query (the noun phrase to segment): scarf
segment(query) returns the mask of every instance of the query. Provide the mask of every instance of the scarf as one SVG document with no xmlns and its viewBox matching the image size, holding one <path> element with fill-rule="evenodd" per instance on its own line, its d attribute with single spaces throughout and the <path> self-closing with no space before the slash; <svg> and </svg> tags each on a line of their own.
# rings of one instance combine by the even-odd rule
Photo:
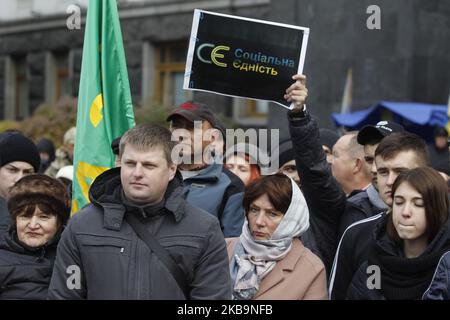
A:
<svg viewBox="0 0 450 320">
<path fill-rule="evenodd" d="M 254 240 L 249 228 L 247 220 L 245 221 L 240 238 L 234 249 L 233 257 L 230 262 L 230 270 L 233 288 L 233 299 L 242 300 L 250 300 L 255 296 L 259 289 L 261 281 L 275 267 L 276 263 L 284 258 L 288 254 L 291 249 L 293 239 L 302 235 L 309 227 L 309 211 L 304 197 L 296 183 L 291 178 L 292 192 L 292 199 L 288 209 L 273 234 L 269 240 Z"/>
<path fill-rule="evenodd" d="M 375 246 L 372 250 L 369 257 L 369 265 L 375 265 L 380 266 L 381 276 L 381 290 L 386 299 L 391 300 L 413 300 L 420 299 L 430 283 L 441 256 L 448 250 L 449 243 L 448 238 L 448 225 L 446 224 L 435 237 L 423 254 L 415 258 L 405 258 L 400 248 L 394 249 L 396 245 L 390 240 L 386 234 L 381 235 Z M 380 223 L 379 234 L 385 231 L 388 218 L 386 217 Z"/>
</svg>

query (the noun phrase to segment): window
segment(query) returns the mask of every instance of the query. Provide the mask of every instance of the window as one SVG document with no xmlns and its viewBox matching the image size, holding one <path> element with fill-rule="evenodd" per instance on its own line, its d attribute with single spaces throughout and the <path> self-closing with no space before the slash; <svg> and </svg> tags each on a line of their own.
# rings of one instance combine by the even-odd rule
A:
<svg viewBox="0 0 450 320">
<path fill-rule="evenodd" d="M 69 80 L 69 55 L 67 51 L 59 51 L 55 52 L 46 52 L 46 82 L 45 87 L 46 92 L 45 94 L 47 103 L 54 105 L 64 96 L 72 96 L 71 91 L 71 83 Z"/>
<path fill-rule="evenodd" d="M 242 98 L 235 98 L 233 103 L 234 107 L 234 111 L 233 114 L 234 120 L 242 124 L 256 124 L 266 124 L 267 120 L 267 116 L 269 108 L 269 102 L 265 101 L 248 99 Z"/>
<path fill-rule="evenodd" d="M 68 59 L 68 55 L 67 51 L 62 53 L 57 53 L 54 55 L 56 71 L 56 101 L 65 96 L 72 96 L 71 93 L 69 79 Z"/>
<path fill-rule="evenodd" d="M 27 69 L 26 57 L 21 57 L 17 58 L 14 58 L 15 72 L 15 82 L 14 105 L 14 110 L 13 119 L 21 120 L 29 115 L 29 104 L 28 93 L 29 93 Z"/>
<path fill-rule="evenodd" d="M 187 53 L 187 44 L 184 42 L 177 42 L 175 43 L 169 43 L 161 44 L 156 46 L 156 66 L 155 97 L 157 101 L 167 106 L 176 106 L 189 99 L 192 97 L 192 93 L 188 91 L 184 91 L 183 87 L 186 57 Z"/>
</svg>

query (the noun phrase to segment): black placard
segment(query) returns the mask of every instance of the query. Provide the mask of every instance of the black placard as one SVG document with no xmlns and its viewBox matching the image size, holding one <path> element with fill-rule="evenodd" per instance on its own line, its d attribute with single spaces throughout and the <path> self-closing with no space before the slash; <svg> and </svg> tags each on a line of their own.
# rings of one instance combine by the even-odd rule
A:
<svg viewBox="0 0 450 320">
<path fill-rule="evenodd" d="M 183 88 L 189 90 L 198 90 L 218 93 L 224 95 L 243 97 L 262 100 L 273 101 L 285 107 L 290 106 L 283 97 L 286 89 L 293 83 L 292 76 L 303 71 L 304 61 L 309 32 L 308 28 L 214 13 L 200 10 L 195 10 L 188 54 L 184 84 Z"/>
</svg>

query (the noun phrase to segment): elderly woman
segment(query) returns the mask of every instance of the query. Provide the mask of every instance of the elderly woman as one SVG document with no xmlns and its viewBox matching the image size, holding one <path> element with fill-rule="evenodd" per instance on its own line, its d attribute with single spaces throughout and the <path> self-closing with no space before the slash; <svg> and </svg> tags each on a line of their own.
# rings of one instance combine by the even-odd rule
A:
<svg viewBox="0 0 450 320">
<path fill-rule="evenodd" d="M 325 268 L 320 259 L 304 246 L 299 238 L 309 228 L 309 211 L 305 200 L 299 188 L 295 182 L 283 174 L 276 174 L 271 176 L 264 176 L 250 184 L 245 191 L 243 203 L 246 213 L 246 217 L 241 236 L 237 238 L 227 239 L 227 247 L 230 259 L 230 271 L 232 280 L 233 298 L 239 300 L 262 299 L 268 300 L 277 299 L 297 300 L 302 299 L 327 299 Z"/>
<path fill-rule="evenodd" d="M 375 241 L 375 245 L 371 250 L 368 261 L 362 264 L 354 276 L 347 295 L 347 299 L 382 300 L 414 300 L 421 299 L 431 282 L 441 257 L 450 249 L 449 202 L 446 182 L 438 172 L 431 168 L 421 167 L 403 172 L 396 179 L 392 187 L 392 194 L 393 202 L 392 213 L 381 218 L 373 234 Z M 444 283 L 449 279 L 443 278 Z"/>
<path fill-rule="evenodd" d="M 17 182 L 11 189 L 8 207 L 12 220 L 9 232 L 0 236 L 0 299 L 30 299 L 37 300 L 46 299 L 52 273 L 57 244 L 64 226 L 70 216 L 69 197 L 63 184 L 55 179 L 41 174 L 25 176 Z"/>
</svg>

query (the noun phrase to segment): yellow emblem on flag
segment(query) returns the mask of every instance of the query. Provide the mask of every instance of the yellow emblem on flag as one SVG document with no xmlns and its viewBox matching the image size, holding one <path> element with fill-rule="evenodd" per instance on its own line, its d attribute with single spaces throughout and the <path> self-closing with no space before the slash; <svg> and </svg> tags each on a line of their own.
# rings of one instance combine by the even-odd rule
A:
<svg viewBox="0 0 450 320">
<path fill-rule="evenodd" d="M 100 95 L 97 95 L 92 104 L 90 108 L 90 121 L 94 128 L 96 128 L 102 119 L 103 117 L 101 113 L 101 111 L 103 107 L 103 99 L 102 94 L 98 94 Z"/>
</svg>

